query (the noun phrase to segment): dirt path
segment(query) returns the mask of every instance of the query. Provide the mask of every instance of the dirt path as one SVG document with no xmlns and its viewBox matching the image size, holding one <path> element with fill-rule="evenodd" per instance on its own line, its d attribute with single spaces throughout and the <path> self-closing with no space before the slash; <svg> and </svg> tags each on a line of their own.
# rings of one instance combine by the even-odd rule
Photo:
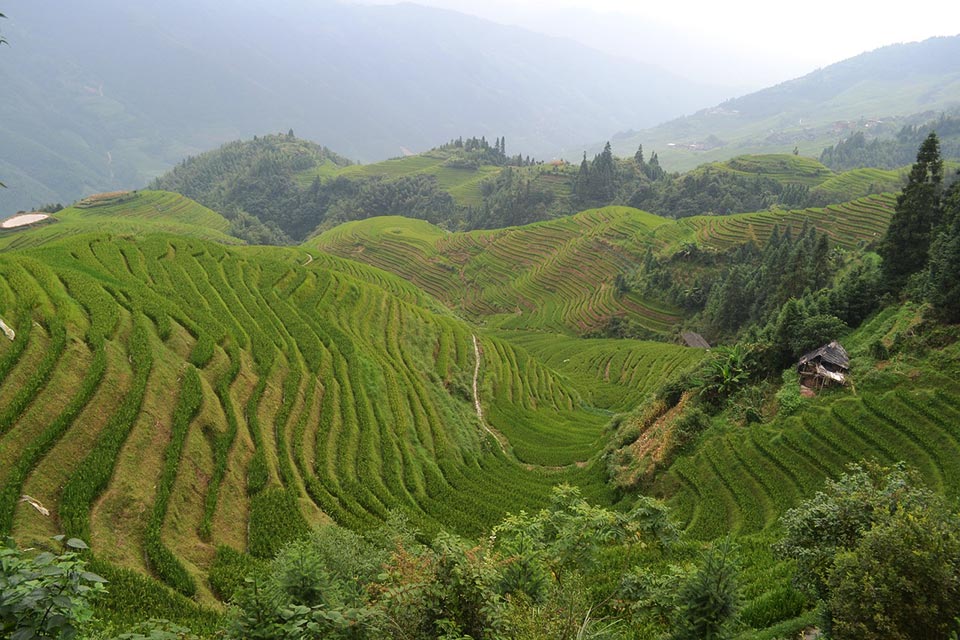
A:
<svg viewBox="0 0 960 640">
<path fill-rule="evenodd" d="M 481 425 L 498 443 L 504 454 L 507 454 L 507 449 L 504 441 L 507 439 L 501 434 L 492 429 L 485 421 L 481 404 L 478 387 L 478 380 L 481 362 L 481 356 L 478 341 L 475 333 L 472 337 L 475 354 L 475 367 L 473 377 L 473 395 L 476 412 Z"/>
<path fill-rule="evenodd" d="M 314 257 L 310 254 L 308 252 L 308 260 L 300 266 L 306 266 L 312 263 L 314 259 Z"/>
</svg>

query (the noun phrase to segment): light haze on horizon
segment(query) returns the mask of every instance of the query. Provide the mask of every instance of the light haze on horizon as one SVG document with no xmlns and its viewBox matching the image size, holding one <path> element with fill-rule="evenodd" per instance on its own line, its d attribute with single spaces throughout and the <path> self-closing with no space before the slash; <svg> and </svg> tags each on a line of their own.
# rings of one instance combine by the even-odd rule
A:
<svg viewBox="0 0 960 640">
<path fill-rule="evenodd" d="M 816 69 L 886 45 L 960 34 L 960 3 L 940 0 L 913 5 L 906 11 L 874 2 L 826 0 L 810 0 L 791 4 L 758 0 L 738 0 L 722 3 L 711 0 L 690 0 L 680 3 L 631 0 L 411 0 L 415 3 L 445 8 L 555 36 L 573 39 L 605 52 L 649 62 L 695 81 L 732 88 L 731 97 L 807 74 Z M 401 0 L 352 0 L 367 4 L 396 4 Z"/>
</svg>

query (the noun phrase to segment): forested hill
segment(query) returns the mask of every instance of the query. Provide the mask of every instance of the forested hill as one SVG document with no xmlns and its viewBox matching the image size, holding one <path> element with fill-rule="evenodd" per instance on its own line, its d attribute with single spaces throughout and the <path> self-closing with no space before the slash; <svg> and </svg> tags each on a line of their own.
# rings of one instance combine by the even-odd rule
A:
<svg viewBox="0 0 960 640">
<path fill-rule="evenodd" d="M 232 234 L 258 245 L 298 242 L 315 233 L 349 221 L 381 216 L 402 216 L 426 220 L 450 230 L 491 229 L 522 225 L 569 215 L 591 208 L 623 204 L 672 218 L 709 214 L 725 215 L 777 207 L 788 208 L 823 206 L 899 189 L 904 178 L 904 170 L 862 169 L 837 173 L 813 159 L 789 154 L 739 157 L 723 163 L 711 163 L 683 174 L 667 173 L 659 164 L 656 151 L 646 155 L 642 150 L 628 158 L 615 158 L 609 148 L 578 165 L 564 162 L 544 162 L 513 150 L 505 138 L 458 138 L 424 153 L 371 164 L 353 164 L 327 149 L 294 137 L 293 131 L 234 142 L 187 160 L 154 182 L 152 188 L 182 193 L 230 218 Z"/>
<path fill-rule="evenodd" d="M 673 170 L 688 169 L 707 161 L 724 159 L 746 153 L 789 152 L 797 146 L 802 154 L 818 156 L 824 148 L 860 130 L 872 138 L 879 129 L 891 138 L 906 124 L 924 124 L 942 112 L 960 106 L 960 36 L 927 39 L 923 42 L 891 45 L 834 64 L 801 77 L 645 130 L 627 132 L 614 137 L 614 147 L 618 154 L 632 153 L 639 144 L 659 150 L 665 166 Z"/>
<path fill-rule="evenodd" d="M 141 3 L 107 0 L 82 3 L 56 0 L 5 7 L 4 36 L 10 42 L 0 57 L 0 82 L 8 99 L 0 103 L 0 176 L 9 189 L 0 190 L 0 214 L 54 202 L 69 202 L 92 192 L 140 187 L 185 157 L 240 137 L 292 128 L 300 135 L 319 141 L 355 159 L 370 161 L 401 155 L 403 148 L 421 152 L 467 131 L 507 137 L 533 155 L 552 154 L 577 141 L 599 139 L 634 124 L 650 125 L 722 98 L 716 89 L 703 89 L 651 66 L 615 58 L 577 44 L 451 12 L 410 4 L 367 6 L 332 1 L 232 2 L 227 12 L 217 0 Z"/>
</svg>

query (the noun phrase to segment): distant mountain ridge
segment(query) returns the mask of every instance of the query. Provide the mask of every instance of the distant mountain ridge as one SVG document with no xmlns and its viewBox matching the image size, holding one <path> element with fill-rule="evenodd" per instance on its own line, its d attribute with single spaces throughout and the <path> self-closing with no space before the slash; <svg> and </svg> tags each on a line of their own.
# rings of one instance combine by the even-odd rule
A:
<svg viewBox="0 0 960 640">
<path fill-rule="evenodd" d="M 650 66 L 611 57 L 578 44 L 450 12 L 409 4 L 378 7 L 290 0 L 269 3 L 231 2 L 228 11 L 212 0 L 175 0 L 156 5 L 106 0 L 81 5 L 57 0 L 10 8 L 3 33 L 10 43 L 0 55 L 0 81 L 8 98 L 0 106 L 0 176 L 10 189 L 0 190 L 0 216 L 49 202 L 67 202 L 96 191 L 141 187 L 185 157 L 238 138 L 293 128 L 299 136 L 315 140 L 355 160 L 371 161 L 431 148 L 465 132 L 506 136 L 512 147 L 542 157 L 558 153 L 574 141 L 597 139 L 637 122 L 649 125 L 720 98 L 717 89 L 700 87 Z"/>
<path fill-rule="evenodd" d="M 825 147 L 859 131 L 892 137 L 905 125 L 933 119 L 940 112 L 960 107 L 960 36 L 931 38 L 922 42 L 890 45 L 834 64 L 801 77 L 644 130 L 620 133 L 613 140 L 614 150 L 621 155 L 632 155 L 639 144 L 657 152 L 668 170 L 685 170 L 709 161 L 721 160 L 747 153 L 788 153 L 795 148 L 802 154 L 818 157 Z"/>
</svg>

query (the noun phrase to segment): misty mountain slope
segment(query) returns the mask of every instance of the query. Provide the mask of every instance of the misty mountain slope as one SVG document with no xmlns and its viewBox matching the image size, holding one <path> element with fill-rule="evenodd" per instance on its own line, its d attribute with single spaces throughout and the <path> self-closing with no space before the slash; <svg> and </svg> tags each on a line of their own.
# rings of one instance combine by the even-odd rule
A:
<svg viewBox="0 0 960 640">
<path fill-rule="evenodd" d="M 151 6 L 106 0 L 80 5 L 57 0 L 11 8 L 3 31 L 11 45 L 0 54 L 0 79 L 9 98 L 0 105 L 0 170 L 9 189 L 0 194 L 0 214 L 54 200 L 69 201 L 96 190 L 141 186 L 186 156 L 237 138 L 292 129 L 349 157 L 367 161 L 400 155 L 404 149 L 423 150 L 467 132 L 506 137 L 512 148 L 541 157 L 560 153 L 569 142 L 597 139 L 636 123 L 650 125 L 717 99 L 716 90 L 704 89 L 651 67 L 605 55 L 577 44 L 455 13 L 411 5 L 367 7 L 329 2 L 230 3 L 229 12 L 212 0 L 167 2 Z"/>
<path fill-rule="evenodd" d="M 960 106 L 960 36 L 945 38 L 933 38 L 917 43 L 891 45 L 846 60 L 801 77 L 721 104 L 649 129 L 620 134 L 613 139 L 614 150 L 621 155 L 632 154 L 640 143 L 648 150 L 656 150 L 665 166 L 671 170 L 685 170 L 707 161 L 726 159 L 744 153 L 789 152 L 798 146 L 800 153 L 816 156 L 827 146 L 860 130 L 870 135 L 881 132 L 892 137 L 907 121 L 906 116 L 924 114 L 923 121 L 942 111 Z"/>
</svg>

